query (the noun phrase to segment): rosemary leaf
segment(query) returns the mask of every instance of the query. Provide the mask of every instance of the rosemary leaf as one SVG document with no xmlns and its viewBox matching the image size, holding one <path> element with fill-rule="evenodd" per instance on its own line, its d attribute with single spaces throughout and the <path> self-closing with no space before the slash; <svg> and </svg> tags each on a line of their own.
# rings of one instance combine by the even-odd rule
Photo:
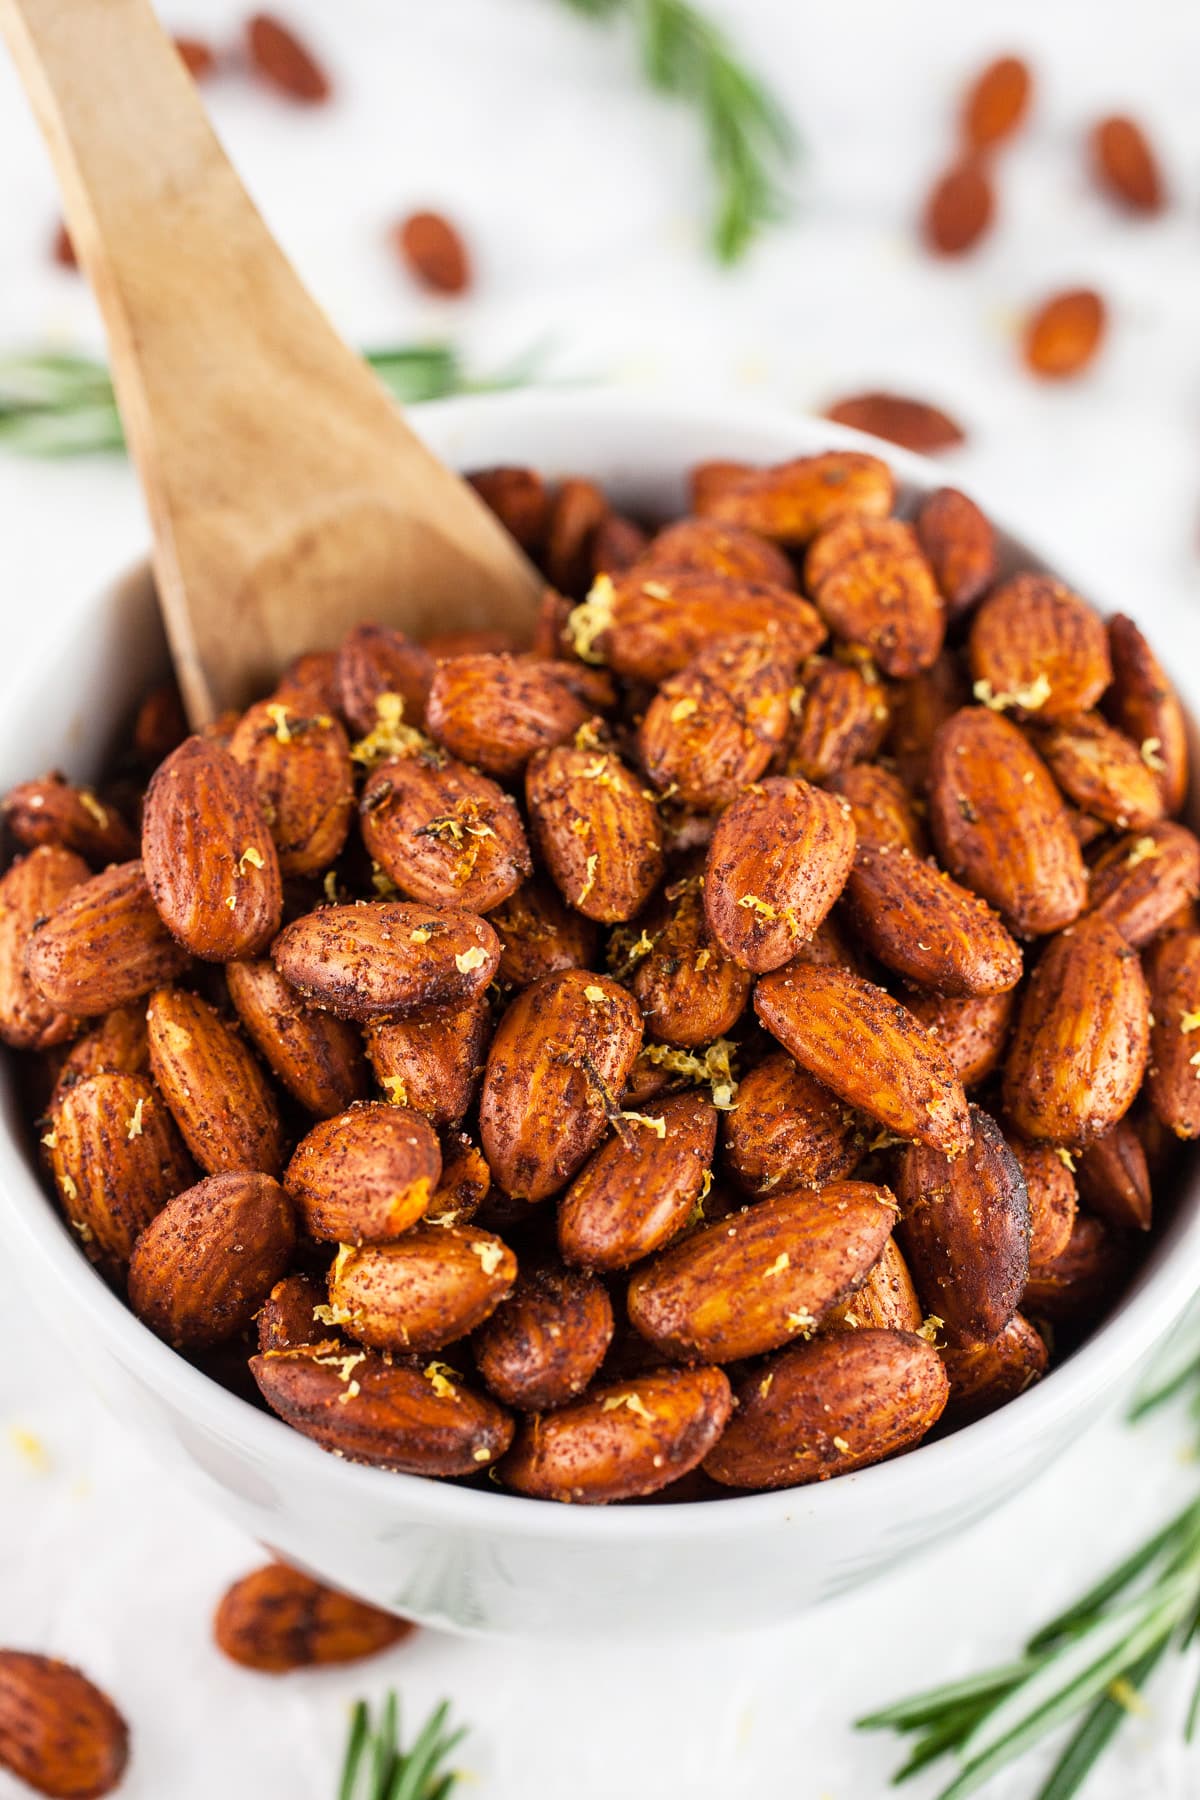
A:
<svg viewBox="0 0 1200 1800">
<path fill-rule="evenodd" d="M 1067 1744 L 1039 1793 L 1036 1800 L 1071 1800 L 1127 1716 L 1129 1708 L 1110 1692 L 1097 1700 Z M 1138 1693 L 1169 1646 L 1169 1638 L 1165 1638 L 1126 1671 L 1125 1680 Z"/>
<path fill-rule="evenodd" d="M 360 1700 L 353 1708 L 337 1800 L 448 1800 L 459 1784 L 458 1772 L 446 1767 L 447 1759 L 465 1736 L 465 1728 L 447 1729 L 449 1702 L 444 1700 L 431 1711 L 410 1750 L 401 1747 L 399 1700 L 394 1690 L 386 1695 L 376 1724 L 366 1703 Z"/>
</svg>

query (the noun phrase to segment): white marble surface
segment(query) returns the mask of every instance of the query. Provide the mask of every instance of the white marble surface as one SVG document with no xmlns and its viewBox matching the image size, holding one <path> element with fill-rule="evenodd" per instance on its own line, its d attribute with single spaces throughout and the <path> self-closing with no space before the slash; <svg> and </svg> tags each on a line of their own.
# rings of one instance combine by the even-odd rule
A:
<svg viewBox="0 0 1200 1800">
<path fill-rule="evenodd" d="M 300 115 L 231 81 L 210 91 L 217 123 L 274 227 L 348 335 L 365 342 L 453 332 L 483 370 L 545 337 L 552 371 L 698 389 L 756 391 L 804 408 L 872 384 L 906 388 L 946 404 L 972 433 L 952 465 L 1071 568 L 1137 613 L 1158 595 L 1195 596 L 1197 570 L 1200 202 L 1200 11 L 1183 0 L 1034 0 L 804 3 L 724 0 L 720 7 L 786 93 L 806 136 L 793 220 L 732 277 L 704 262 L 699 153 L 688 119 L 647 101 L 630 78 L 628 45 L 570 17 L 555 0 L 450 0 L 422 8 L 381 0 L 288 0 L 338 72 L 338 106 Z M 225 1666 L 208 1644 L 209 1614 L 223 1583 L 259 1560 L 257 1551 L 148 1464 L 34 1323 L 12 1267 L 4 1286 L 7 1354 L 0 1364 L 0 1639 L 77 1658 L 115 1693 L 135 1725 L 129 1800 L 270 1794 L 329 1800 L 348 1698 L 399 1683 L 412 1717 L 445 1692 L 474 1727 L 466 1759 L 486 1800 L 865 1800 L 882 1793 L 895 1748 L 847 1729 L 857 1710 L 1011 1652 L 1022 1632 L 1195 1486 L 1181 1419 L 1133 1434 L 1115 1421 L 1099 1429 L 1002 1514 L 915 1567 L 786 1630 L 703 1647 L 585 1652 L 455 1641 L 427 1634 L 361 1671 L 267 1681 Z M 20 682 L 21 659 L 48 610 L 70 607 L 142 545 L 145 527 L 131 475 L 116 461 L 51 467 L 0 459 L 0 681 Z M 950 105 L 964 71 L 1009 45 L 1029 53 L 1042 80 L 1036 125 L 1004 161 L 1002 228 L 963 267 L 933 267 L 913 244 L 915 200 L 948 146 Z M 0 63 L 0 349 L 44 338 L 95 345 L 98 326 L 79 282 L 47 265 L 54 187 L 11 71 Z M 1063 392 L 1037 388 L 1015 367 L 1013 322 L 1031 296 L 1079 280 L 1102 285 L 1115 312 L 1112 345 L 1089 380 Z M 1116 219 L 1087 189 L 1080 132 L 1095 112 L 1119 105 L 1154 120 L 1178 199 L 1170 216 L 1147 226 Z M 481 273 L 475 297 L 451 307 L 419 299 L 389 261 L 382 230 L 393 214 L 422 202 L 445 206 L 469 231 Z M 1096 1800 L 1182 1800 L 1200 1786 L 1200 1755 L 1185 1756 L 1173 1729 L 1183 1689 L 1167 1678 L 1088 1793 Z M 171 0 L 169 21 L 216 33 L 239 15 L 228 0 Z M 988 1790 L 1014 1800 L 1033 1791 L 1027 1769 Z"/>
</svg>

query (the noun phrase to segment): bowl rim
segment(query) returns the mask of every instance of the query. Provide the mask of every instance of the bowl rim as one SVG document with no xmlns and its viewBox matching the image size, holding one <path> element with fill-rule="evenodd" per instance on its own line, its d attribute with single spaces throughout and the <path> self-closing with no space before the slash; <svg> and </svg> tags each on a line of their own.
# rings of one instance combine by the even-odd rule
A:
<svg viewBox="0 0 1200 1800">
<path fill-rule="evenodd" d="M 330 1498 L 392 1508 L 399 1523 L 440 1525 L 468 1532 L 631 1547 L 687 1538 L 721 1540 L 745 1530 L 837 1516 L 839 1523 L 903 1516 L 932 1494 L 961 1495 L 963 1476 L 975 1487 L 1033 1441 L 1065 1444 L 1070 1434 L 1056 1432 L 1119 1384 L 1193 1297 L 1200 1271 L 1200 1169 L 1148 1259 L 1105 1322 L 1050 1375 L 992 1414 L 892 1459 L 812 1485 L 688 1502 L 607 1506 L 562 1505 L 359 1464 L 335 1457 L 272 1414 L 261 1411 L 186 1361 L 143 1325 L 79 1252 L 41 1185 L 16 1130 L 0 1129 L 0 1180 L 8 1202 L 3 1216 L 66 1291 L 72 1306 L 113 1348 L 120 1365 L 176 1408 L 289 1483 L 327 1491 Z M 902 483 L 924 491 L 951 484 L 951 473 L 929 459 L 831 421 L 774 407 L 648 391 L 529 389 L 430 402 L 408 410 L 414 428 L 452 461 L 452 439 L 490 416 L 525 426 L 596 417 L 710 430 L 715 446 L 728 431 L 794 443 L 794 454 L 810 454 L 816 443 L 885 457 Z M 79 612 L 69 611 L 61 627 L 49 629 L 39 659 L 22 670 L 22 687 L 36 690 L 55 666 L 63 639 L 79 625 Z M 988 515 L 1034 567 L 1047 563 L 984 501 Z M 97 592 L 97 601 L 145 577 L 145 561 Z"/>
</svg>

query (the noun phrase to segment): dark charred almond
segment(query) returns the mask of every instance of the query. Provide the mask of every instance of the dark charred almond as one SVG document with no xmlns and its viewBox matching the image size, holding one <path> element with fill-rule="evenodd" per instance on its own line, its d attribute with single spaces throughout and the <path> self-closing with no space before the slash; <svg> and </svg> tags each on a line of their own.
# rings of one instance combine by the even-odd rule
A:
<svg viewBox="0 0 1200 1800">
<path fill-rule="evenodd" d="M 415 1629 L 411 1623 L 322 1584 L 286 1564 L 275 1561 L 232 1583 L 223 1596 L 214 1617 L 214 1635 L 218 1648 L 235 1663 L 258 1672 L 277 1674 L 299 1669 L 344 1664 L 378 1654 L 406 1638 Z"/>
<path fill-rule="evenodd" d="M 629 1285 L 628 1306 L 631 1323 L 660 1353 L 682 1360 L 732 1361 L 771 1350 L 817 1328 L 826 1314 L 860 1286 L 879 1256 L 896 1219 L 895 1204 L 889 1190 L 866 1182 L 833 1182 L 821 1191 L 801 1190 L 775 1195 L 728 1219 L 705 1226 L 637 1272 Z"/>
<path fill-rule="evenodd" d="M 757 1065 L 739 1082 L 736 1108 L 727 1114 L 723 1131 L 726 1160 L 739 1185 L 751 1195 L 765 1195 L 775 1189 L 820 1188 L 851 1173 L 866 1151 L 864 1120 L 784 1052 L 774 1052 Z"/>
<path fill-rule="evenodd" d="M 612 1503 L 657 1492 L 696 1467 L 717 1442 L 730 1414 L 731 1394 L 727 1376 L 718 1368 L 653 1371 L 630 1381 L 596 1390 L 583 1400 L 523 1422 L 498 1474 L 504 1484 L 529 1497 L 586 1504 Z"/>
<path fill-rule="evenodd" d="M 54 843 L 96 865 L 127 861 L 137 854 L 137 840 L 114 807 L 102 804 L 90 788 L 73 786 L 56 772 L 41 779 L 24 783 L 8 791 L 0 810 L 16 842 L 29 848 Z"/>
<path fill-rule="evenodd" d="M 984 1416 L 1018 1396 L 1042 1377 L 1049 1363 L 1045 1341 L 1020 1313 L 1015 1313 L 1002 1332 L 989 1342 L 944 1346 L 941 1353 L 951 1392 L 946 1411 L 947 1421 L 959 1426 Z"/>
<path fill-rule="evenodd" d="M 827 1331 L 872 1328 L 918 1333 L 923 1329 L 923 1313 L 903 1254 L 892 1236 L 886 1243 L 880 1257 L 863 1284 L 851 1298 L 832 1310 L 821 1328 Z"/>
<path fill-rule="evenodd" d="M 654 802 L 633 772 L 617 756 L 607 750 L 560 747 L 539 753 L 529 764 L 526 776 L 526 796 L 533 834 L 549 872 L 569 904 L 589 918 L 608 923 L 627 920 L 640 910 L 656 887 L 663 870 L 662 832 Z"/>
<path fill-rule="evenodd" d="M 968 611 L 994 581 L 997 563 L 995 532 L 988 518 L 968 496 L 953 488 L 942 488 L 927 496 L 920 505 L 914 522 L 917 539 L 933 572 L 935 582 L 952 619 Z"/>
<path fill-rule="evenodd" d="M 156 771 L 146 795 L 142 835 L 143 864 L 155 906 L 171 934 L 195 956 L 221 962 L 255 955 L 265 949 L 278 929 L 282 907 L 279 862 L 252 775 L 217 743 L 194 737 L 185 741 Z"/>
<path fill-rule="evenodd" d="M 509 1195 L 538 1201 L 565 1184 L 604 1135 L 642 1044 L 642 1019 L 636 1003 L 625 990 L 606 978 L 575 969 L 542 979 L 518 995 L 500 1021 L 489 1054 L 480 1103 L 480 1125 L 484 1150 L 495 1178 Z"/>
<path fill-rule="evenodd" d="M 472 1227 L 417 1224 L 392 1243 L 342 1247 L 329 1273 L 329 1292 L 331 1321 L 352 1337 L 375 1348 L 420 1352 L 437 1350 L 464 1337 L 487 1319 L 511 1288 L 516 1276 L 516 1257 L 498 1237 Z"/>
<path fill-rule="evenodd" d="M 836 422 L 921 453 L 932 454 L 963 444 L 965 434 L 956 421 L 939 408 L 925 401 L 890 392 L 873 390 L 841 399 L 825 408 L 824 416 Z"/>
<path fill-rule="evenodd" d="M 996 908 L 1013 931 L 1022 936 L 1042 935 L 1068 925 L 1081 913 L 1087 898 L 1086 873 L 1065 805 L 1045 765 L 1013 722 L 983 707 L 967 707 L 951 716 L 936 733 L 930 764 L 929 817 L 940 860 L 957 879 Z"/>
<path fill-rule="evenodd" d="M 1102 701 L 1107 717 L 1136 745 L 1143 760 L 1156 776 L 1167 815 L 1179 813 L 1187 794 L 1189 761 L 1186 727 L 1181 704 L 1169 679 L 1136 623 L 1125 615 L 1114 615 L 1108 624 L 1113 680 Z"/>
<path fill-rule="evenodd" d="M 637 563 L 640 570 L 663 568 L 712 573 L 733 581 L 763 582 L 786 588 L 796 587 L 796 574 L 785 551 L 764 537 L 739 527 L 722 525 L 708 518 L 684 518 L 666 527 L 649 542 Z"/>
<path fill-rule="evenodd" d="M 488 986 L 499 964 L 500 942 L 486 921 L 466 911 L 401 903 L 382 903 L 325 907 L 288 925 L 272 945 L 272 958 L 283 977 L 305 997 L 340 1017 L 364 1020 L 404 1014 L 432 1005 L 448 1005 L 467 1000 Z"/>
<path fill-rule="evenodd" d="M 191 1185 L 196 1173 L 163 1099 L 151 1081 L 144 1076 L 111 1072 L 94 1075 L 70 1088 L 55 1112 L 50 1131 L 43 1138 L 63 1209 L 89 1260 L 113 1274 L 126 1268 L 136 1239 L 169 1199 Z"/>
<path fill-rule="evenodd" d="M 106 1695 L 77 1668 L 42 1655 L 0 1649 L 0 1766 L 38 1792 L 65 1800 L 99 1800 L 120 1785 L 128 1760 L 130 1735 L 124 1719 Z"/>
<path fill-rule="evenodd" d="M 899 521 L 874 522 L 842 519 L 828 526 L 811 544 L 805 562 L 806 581 L 823 619 L 837 638 L 871 655 L 888 676 L 908 678 L 932 666 L 941 651 L 945 628 L 945 610 L 913 528 Z"/>
<path fill-rule="evenodd" d="M 537 471 L 526 467 L 500 465 L 470 472 L 466 478 L 483 501 L 527 553 L 537 553 L 544 543 L 549 519 L 550 497 L 544 480 Z"/>
<path fill-rule="evenodd" d="M 951 995 L 978 995 L 1009 991 L 1021 980 L 1022 953 L 992 908 L 929 861 L 912 855 L 908 850 L 886 846 L 860 848 L 846 884 L 844 900 L 860 938 L 878 960 L 916 985 Z"/>
<path fill-rule="evenodd" d="M 1109 921 L 1129 944 L 1141 948 L 1164 929 L 1179 909 L 1200 896 L 1200 843 L 1190 830 L 1173 822 L 1162 822 L 1123 837 L 1102 851 L 1093 868 L 1090 890 L 1089 911 Z"/>
<path fill-rule="evenodd" d="M 902 1332 L 869 1329 L 831 1334 L 784 1351 L 739 1384 L 735 1415 L 716 1449 L 705 1459 L 704 1470 L 725 1486 L 776 1489 L 822 1480 L 878 1461 L 918 1443 L 938 1420 L 947 1401 L 948 1385 L 938 1353 L 920 1337 Z"/>
<path fill-rule="evenodd" d="M 1058 1147 L 1025 1139 L 1010 1126 L 1006 1131 L 1006 1138 L 1024 1177 L 1029 1199 L 1029 1270 L 1034 1271 L 1056 1259 L 1067 1248 L 1077 1209 L 1078 1197 L 1074 1170 L 1075 1160 L 1071 1153 Z"/>
<path fill-rule="evenodd" d="M 1019 717 L 1034 717 L 1040 722 L 1060 721 L 1093 708 L 1113 677 L 1107 632 L 1101 616 L 1066 585 L 1044 574 L 1020 573 L 992 591 L 973 618 L 968 644 L 968 654 L 977 697 L 992 707 L 1008 707 Z"/>
<path fill-rule="evenodd" d="M 819 647 L 827 633 L 814 607 L 790 588 L 769 583 L 735 580 L 702 570 L 653 569 L 643 574 L 636 568 L 614 578 L 599 576 L 583 605 L 575 609 L 568 623 L 568 635 L 575 652 L 586 661 L 607 663 L 620 677 L 656 684 L 683 669 L 717 637 L 763 635 L 776 640 L 782 653 L 799 661 Z"/>
<path fill-rule="evenodd" d="M 1038 747 L 1061 789 L 1083 812 L 1124 830 L 1144 828 L 1162 818 L 1165 806 L 1154 770 L 1148 766 L 1137 746 L 1095 714 L 1084 714 L 1048 727 L 1037 736 Z"/>
<path fill-rule="evenodd" d="M 276 1100 L 257 1060 L 241 1038 L 205 1000 L 176 988 L 160 988 L 151 998 L 147 1014 L 150 1067 L 192 1154 L 209 1174 L 249 1169 L 277 1176 L 283 1161 L 283 1130 Z"/>
<path fill-rule="evenodd" d="M 377 767 L 366 782 L 361 801 L 362 838 L 369 853 L 404 896 L 423 904 L 457 906 L 482 913 L 510 896 L 532 872 L 524 828 L 514 801 L 489 778 L 439 752 L 394 758 Z"/>
<path fill-rule="evenodd" d="M 26 966 L 35 989 L 55 1007 L 84 1016 L 94 1016 L 135 999 L 184 971 L 191 960 L 188 951 L 173 939 L 159 917 L 146 882 L 141 861 L 115 866 L 70 889 L 30 938 Z"/>
<path fill-rule="evenodd" d="M 434 657 L 427 649 L 411 641 L 402 633 L 380 624 L 364 623 L 352 629 L 342 641 L 337 657 L 335 679 L 339 710 L 356 737 L 368 736 L 380 722 L 379 701 L 383 695 L 398 695 L 402 703 L 400 715 L 409 726 L 420 727 L 424 720 L 426 701 L 435 671 Z"/>
<path fill-rule="evenodd" d="M 35 927 L 56 912 L 71 893 L 89 880 L 87 865 L 77 854 L 49 843 L 13 863 L 0 881 L 0 1038 L 14 1049 L 43 1050 L 68 1041 L 79 1027 L 76 1018 L 45 995 L 26 965 Z M 59 974 L 58 959 L 50 958 L 47 974 Z M 56 994 L 68 984 L 62 979 L 50 983 Z M 35 967 L 41 969 L 41 957 Z"/>
<path fill-rule="evenodd" d="M 339 720 L 324 712 L 305 713 L 277 699 L 254 704 L 243 716 L 229 743 L 230 755 L 249 771 L 275 846 L 281 875 L 291 877 L 320 873 L 341 853 L 354 813 L 354 790 L 348 738 Z"/>
<path fill-rule="evenodd" d="M 550 882 L 536 876 L 489 913 L 489 924 L 497 931 L 502 947 L 497 977 L 500 983 L 513 987 L 525 987 L 544 976 L 568 969 L 590 966 L 596 959 L 599 935 L 596 924 L 568 907 Z"/>
<path fill-rule="evenodd" d="M 897 774 L 879 763 L 861 763 L 843 771 L 834 782 L 835 790 L 850 803 L 858 845 L 879 849 L 888 846 L 906 850 L 915 856 L 924 855 L 928 847 L 922 823 L 911 794 Z"/>
<path fill-rule="evenodd" d="M 292 1206 L 279 1184 L 267 1175 L 238 1172 L 212 1176 L 171 1199 L 138 1237 L 129 1268 L 129 1302 L 134 1312 L 158 1335 L 178 1349 L 204 1349 L 241 1333 L 287 1269 L 296 1241 Z"/>
<path fill-rule="evenodd" d="M 333 1342 L 264 1353 L 251 1359 L 250 1369 L 268 1405 L 292 1427 L 343 1458 L 412 1474 L 449 1477 L 478 1473 L 502 1455 L 512 1439 L 513 1424 L 508 1412 L 466 1386 L 456 1372 L 436 1360 L 422 1367 L 391 1360 L 384 1354 Z"/>
<path fill-rule="evenodd" d="M 521 1274 L 511 1293 L 502 1302 L 475 1338 L 476 1367 L 489 1390 L 504 1404 L 522 1411 L 542 1411 L 564 1405 L 578 1397 L 588 1386 L 606 1354 L 614 1329 L 612 1306 L 603 1284 L 589 1273 L 537 1265 Z"/>
<path fill-rule="evenodd" d="M 397 1020 L 380 1019 L 367 1024 L 365 1035 L 366 1050 L 379 1083 L 393 1104 L 409 1107 L 428 1118 L 436 1129 L 459 1121 L 467 1111 L 483 1068 L 491 1018 L 486 998 L 481 995 L 456 1006 L 426 1009 Z"/>
<path fill-rule="evenodd" d="M 284 1186 L 297 1206 L 308 1232 L 318 1240 L 358 1245 L 385 1242 L 400 1236 L 423 1216 L 443 1173 L 439 1140 L 426 1119 L 405 1109 L 375 1102 L 353 1108 L 314 1127 L 298 1146 L 285 1173 Z"/>
<path fill-rule="evenodd" d="M 741 1017 L 749 997 L 753 978 L 714 943 L 705 914 L 702 880 L 692 873 L 667 886 L 637 926 L 631 927 L 627 960 L 636 967 L 630 986 L 640 1006 L 648 1033 L 661 1042 L 693 1048 L 725 1036 Z M 613 964 L 615 972 L 621 975 L 624 965 Z"/>
<path fill-rule="evenodd" d="M 1153 1015 L 1147 1095 L 1156 1117 L 1178 1137 L 1188 1139 L 1200 1135 L 1200 933 L 1184 932 L 1171 934 L 1155 946 L 1148 961 Z"/>
<path fill-rule="evenodd" d="M 624 1268 L 659 1249 L 683 1228 L 708 1184 L 716 1138 L 717 1114 L 709 1100 L 694 1091 L 657 1102 L 654 1114 L 621 1123 L 624 1129 L 604 1143 L 575 1178 L 559 1206 L 558 1241 L 566 1262 L 604 1271 Z"/>
<path fill-rule="evenodd" d="M 566 666 L 508 655 L 479 655 L 455 658 L 438 664 L 427 705 L 427 727 L 432 737 L 456 757 L 503 781 L 517 776 L 534 753 L 568 741 L 589 716 L 591 708 L 572 691 Z"/>
<path fill-rule="evenodd" d="M 902 1136 L 954 1155 L 968 1147 L 971 1131 L 964 1089 L 948 1057 L 911 1013 L 883 990 L 851 972 L 798 961 L 759 982 L 754 998 L 757 1017 L 798 1062 L 850 1105 Z"/>
<path fill-rule="evenodd" d="M 361 1038 L 352 1026 L 305 1003 L 269 960 L 229 963 L 225 975 L 231 999 L 246 1032 L 279 1081 L 306 1110 L 320 1117 L 333 1117 L 367 1094 L 368 1076 Z"/>
<path fill-rule="evenodd" d="M 1104 918 L 1091 917 L 1050 941 L 1024 989 L 1004 1074 L 1005 1109 L 1019 1130 L 1028 1137 L 1070 1147 L 1082 1147 L 1111 1128 L 1126 1113 L 1138 1090 L 1146 1066 L 1150 1034 L 1148 993 L 1138 956 Z"/>
<path fill-rule="evenodd" d="M 952 1159 L 923 1145 L 911 1146 L 901 1159 L 896 1187 L 902 1213 L 899 1235 L 918 1292 L 927 1311 L 942 1319 L 953 1341 L 991 1340 L 1004 1329 L 1020 1301 L 1029 1270 L 1030 1216 L 1029 1196 L 1021 1166 L 994 1121 L 977 1107 L 971 1107 L 972 1141 L 966 1153 Z"/>
<path fill-rule="evenodd" d="M 781 967 L 811 937 L 840 895 L 849 873 L 855 849 L 854 825 L 847 803 L 797 778 L 773 777 L 747 791 L 721 815 L 707 857 L 704 897 L 709 928 L 720 947 L 741 966 L 756 974 Z"/>
<path fill-rule="evenodd" d="M 1135 1126 L 1126 1117 L 1084 1150 L 1077 1161 L 1079 1193 L 1089 1208 L 1119 1230 L 1148 1230 L 1152 1222 L 1152 1185 L 1146 1153 Z M 1151 1048 L 1152 1065 L 1154 1056 L 1154 1038 L 1152 1029 Z"/>
<path fill-rule="evenodd" d="M 638 733 L 640 761 L 655 786 L 676 796 L 681 804 L 715 811 L 731 802 L 743 787 L 764 773 L 790 724 L 789 700 L 793 664 L 771 639 L 725 637 L 708 647 L 680 672 L 664 681 L 644 714 Z"/>
<path fill-rule="evenodd" d="M 828 521 L 848 514 L 866 518 L 884 518 L 890 513 L 894 497 L 894 481 L 888 465 L 876 457 L 858 452 L 833 451 L 791 460 L 768 468 L 747 470 L 714 486 L 698 488 L 694 493 L 696 513 L 722 524 L 740 526 L 781 544 L 805 545 Z"/>
<path fill-rule="evenodd" d="M 1014 1009 L 1014 994 L 1010 991 L 996 995 L 956 997 L 916 992 L 907 995 L 905 1003 L 949 1059 L 966 1089 L 978 1086 L 998 1069 L 1005 1049 Z"/>
<path fill-rule="evenodd" d="M 814 783 L 824 782 L 851 765 L 876 754 L 886 734 L 889 716 L 885 692 L 878 680 L 869 680 L 858 668 L 825 658 L 813 658 L 805 667 L 791 700 L 793 717 L 784 748 L 784 772 L 800 776 Z"/>
<path fill-rule="evenodd" d="M 1117 1235 L 1100 1219 L 1082 1210 L 1077 1213 L 1067 1249 L 1052 1263 L 1032 1272 L 1022 1303 L 1023 1312 L 1031 1318 L 1073 1327 L 1097 1322 L 1112 1301 L 1128 1273 L 1128 1258 Z"/>
</svg>

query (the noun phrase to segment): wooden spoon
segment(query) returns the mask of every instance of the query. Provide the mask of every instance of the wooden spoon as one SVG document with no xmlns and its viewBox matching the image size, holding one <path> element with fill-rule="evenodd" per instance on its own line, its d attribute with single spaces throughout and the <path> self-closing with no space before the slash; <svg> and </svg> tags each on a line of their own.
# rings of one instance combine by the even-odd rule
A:
<svg viewBox="0 0 1200 1800">
<path fill-rule="evenodd" d="M 339 338 L 278 248 L 219 146 L 189 75 L 146 0 L 0 0 L 0 17 L 57 167 L 71 237 L 100 304 L 108 334 L 117 400 L 152 519 L 156 579 L 179 682 L 194 727 L 268 689 L 289 659 L 302 650 L 329 647 L 357 620 L 378 619 L 413 633 L 488 625 L 528 636 L 541 584 L 535 572 L 472 491 L 425 450 L 375 376 Z"/>
</svg>

